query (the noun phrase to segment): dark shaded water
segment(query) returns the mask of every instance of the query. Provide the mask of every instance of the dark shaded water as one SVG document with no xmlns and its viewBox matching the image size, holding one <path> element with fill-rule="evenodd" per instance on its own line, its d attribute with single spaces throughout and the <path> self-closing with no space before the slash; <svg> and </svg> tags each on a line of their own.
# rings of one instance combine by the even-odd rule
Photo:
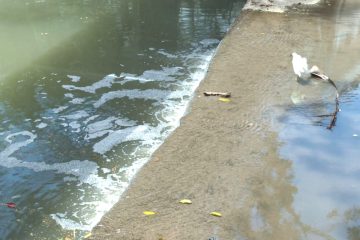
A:
<svg viewBox="0 0 360 240">
<path fill-rule="evenodd" d="M 17 210 L 3 207 L 1 211 L 0 228 L 0 239 L 56 239 L 67 236 L 77 239 L 87 233 L 116 202 L 137 170 L 146 162 L 152 153 L 177 126 L 195 89 L 203 78 L 215 49 L 244 4 L 242 0 L 207 1 L 187 0 L 111 0 L 107 1 L 63 0 L 18 1 L 0 0 L 0 120 L 0 186 L 2 202 L 16 202 Z"/>
</svg>

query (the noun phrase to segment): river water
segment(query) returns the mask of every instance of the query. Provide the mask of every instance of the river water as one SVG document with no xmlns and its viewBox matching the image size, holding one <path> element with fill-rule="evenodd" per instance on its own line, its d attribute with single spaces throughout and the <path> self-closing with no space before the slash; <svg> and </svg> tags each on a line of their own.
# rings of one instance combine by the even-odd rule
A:
<svg viewBox="0 0 360 240">
<path fill-rule="evenodd" d="M 188 0 L 110 0 L 106 1 L 86 0 L 40 0 L 18 1 L 0 0 L 0 148 L 0 202 L 16 202 L 16 210 L 2 207 L 0 223 L 0 239 L 57 239 L 67 237 L 77 239 L 87 233 L 118 200 L 136 172 L 149 158 L 152 153 L 179 124 L 194 91 L 204 76 L 215 49 L 244 4 L 241 0 L 206 1 Z"/>
</svg>

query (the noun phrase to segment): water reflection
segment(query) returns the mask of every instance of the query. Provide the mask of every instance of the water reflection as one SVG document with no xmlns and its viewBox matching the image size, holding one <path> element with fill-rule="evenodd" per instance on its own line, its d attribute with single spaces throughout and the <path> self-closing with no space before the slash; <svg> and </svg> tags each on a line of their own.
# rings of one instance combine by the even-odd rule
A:
<svg viewBox="0 0 360 240">
<path fill-rule="evenodd" d="M 306 86 L 298 92 L 317 97 L 308 102 L 303 102 L 289 108 L 286 115 L 280 119 L 283 123 L 280 138 L 284 144 L 281 150 L 281 156 L 291 160 L 294 177 L 293 182 L 297 189 L 294 199 L 294 210 L 298 215 L 302 226 L 311 226 L 312 231 L 305 231 L 304 239 L 359 239 L 360 228 L 359 215 L 360 185 L 358 157 L 360 155 L 358 134 L 360 130 L 359 124 L 360 116 L 358 109 L 360 98 L 359 78 L 360 74 L 359 61 L 357 54 L 360 44 L 359 26 L 360 6 L 357 1 L 337 1 L 336 5 L 326 21 L 319 21 L 317 31 L 321 33 L 321 45 L 316 51 L 314 61 L 324 63 L 324 70 L 335 80 L 341 91 L 340 101 L 341 109 L 336 126 L 331 132 L 325 129 L 330 119 L 318 119 L 313 116 L 331 110 L 331 98 L 323 96 L 331 96 L 330 91 L 322 86 L 318 89 L 314 86 Z M 329 28 L 329 32 L 322 32 L 322 28 Z"/>
</svg>

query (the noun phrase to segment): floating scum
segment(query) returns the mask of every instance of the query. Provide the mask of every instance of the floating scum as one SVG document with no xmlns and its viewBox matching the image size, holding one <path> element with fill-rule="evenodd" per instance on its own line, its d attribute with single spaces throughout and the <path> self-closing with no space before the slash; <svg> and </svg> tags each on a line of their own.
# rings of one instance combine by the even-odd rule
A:
<svg viewBox="0 0 360 240">
<path fill-rule="evenodd" d="M 327 128 L 328 129 L 330 130 L 335 126 L 338 112 L 340 111 L 339 104 L 339 96 L 338 89 L 336 85 L 328 76 L 321 72 L 319 68 L 315 65 L 313 66 L 309 69 L 307 58 L 303 57 L 295 52 L 293 52 L 292 55 L 292 63 L 294 72 L 298 77 L 298 79 L 307 81 L 313 78 L 322 80 L 322 81 L 330 83 L 335 89 L 336 91 L 335 108 L 334 112 L 330 113 L 331 114 L 320 115 L 317 117 L 331 117 L 331 120 Z"/>
</svg>

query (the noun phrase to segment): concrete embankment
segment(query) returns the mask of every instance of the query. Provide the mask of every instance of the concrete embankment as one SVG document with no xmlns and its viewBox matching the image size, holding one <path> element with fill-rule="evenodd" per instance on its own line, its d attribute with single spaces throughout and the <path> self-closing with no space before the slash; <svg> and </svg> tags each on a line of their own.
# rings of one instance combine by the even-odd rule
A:
<svg viewBox="0 0 360 240">
<path fill-rule="evenodd" d="M 275 239 L 279 240 L 300 239 L 309 232 L 323 236 L 327 233 L 317 232 L 304 224 L 294 210 L 292 204 L 296 188 L 292 185 L 291 162 L 280 158 L 278 154 L 279 144 L 274 124 L 281 113 L 274 111 L 274 106 L 287 106 L 291 104 L 290 95 L 297 84 L 292 71 L 290 54 L 294 51 L 302 52 L 316 61 L 325 61 L 326 57 L 314 50 L 323 48 L 325 39 L 332 37 L 332 23 L 329 19 L 336 6 L 329 6 L 312 9 L 300 6 L 300 8 L 283 14 L 245 11 L 222 42 L 211 64 L 208 74 L 196 92 L 187 116 L 183 118 L 180 126 L 155 153 L 150 161 L 144 166 L 116 206 L 106 215 L 94 230 L 92 239 L 260 239 Z M 205 97 L 201 94 L 205 91 L 231 91 L 232 95 L 229 102 L 219 101 L 218 97 Z M 179 204 L 179 199 L 192 199 L 192 204 L 188 205 Z M 222 212 L 222 217 L 216 217 L 208 214 L 213 211 Z M 157 212 L 152 216 L 143 216 L 145 210 Z M 322 31 L 308 31 L 320 27 Z"/>
</svg>

